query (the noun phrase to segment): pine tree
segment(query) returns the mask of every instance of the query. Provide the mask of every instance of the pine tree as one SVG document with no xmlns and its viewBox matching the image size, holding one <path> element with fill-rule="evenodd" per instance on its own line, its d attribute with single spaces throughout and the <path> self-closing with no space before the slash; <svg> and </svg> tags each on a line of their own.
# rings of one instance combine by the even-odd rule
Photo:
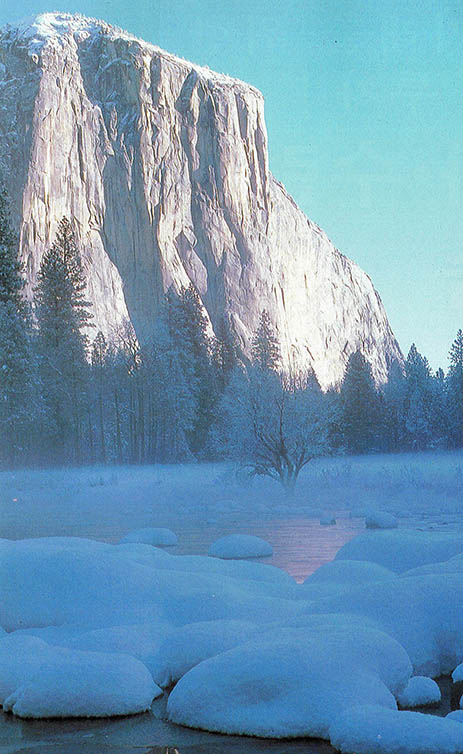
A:
<svg viewBox="0 0 463 754">
<path fill-rule="evenodd" d="M 228 321 L 223 316 L 216 327 L 215 338 L 213 344 L 213 359 L 217 374 L 217 381 L 219 389 L 222 393 L 226 387 L 233 371 L 238 364 L 238 344 L 237 339 L 232 330 Z"/>
<path fill-rule="evenodd" d="M 342 430 L 346 446 L 349 451 L 355 453 L 363 453 L 377 448 L 378 442 L 378 430 L 380 407 L 377 393 L 370 366 L 360 351 L 355 351 L 349 358 L 340 392 Z"/>
<path fill-rule="evenodd" d="M 96 404 L 96 411 L 98 419 L 99 452 L 97 457 L 105 464 L 107 460 L 107 445 L 105 419 L 105 410 L 107 382 L 108 345 L 103 333 L 99 330 L 93 342 L 91 359 L 93 383 L 94 388 L 93 393 Z M 89 427 L 92 423 L 89 419 Z"/>
<path fill-rule="evenodd" d="M 447 391 L 446 410 L 448 425 L 448 432 L 450 444 L 454 447 L 463 447 L 463 331 L 459 329 L 456 337 L 451 346 L 449 354 L 450 364 L 447 377 Z"/>
<path fill-rule="evenodd" d="M 403 367 L 397 360 L 393 360 L 388 371 L 388 379 L 383 389 L 384 407 L 384 437 L 386 450 L 393 451 L 397 451 L 405 448 L 407 435 L 405 420 L 406 379 Z"/>
<path fill-rule="evenodd" d="M 252 359 L 254 364 L 264 371 L 270 370 L 277 372 L 280 364 L 281 358 L 279 343 L 267 311 L 264 309 L 261 314 L 259 324 L 252 341 Z"/>
<path fill-rule="evenodd" d="M 168 296 L 167 308 L 168 314 L 169 335 L 172 343 L 176 344 L 179 366 L 186 378 L 195 406 L 193 426 L 188 433 L 188 440 L 191 451 L 195 454 L 201 453 L 204 447 L 211 422 L 218 393 L 212 358 L 212 346 L 208 331 L 208 322 L 204 314 L 200 298 L 194 286 L 191 282 L 188 288 L 182 288 L 178 296 L 172 290 Z"/>
<path fill-rule="evenodd" d="M 35 292 L 35 307 L 38 330 L 38 343 L 40 370 L 46 409 L 45 426 L 49 441 L 49 451 L 55 461 L 81 461 L 84 416 L 85 412 L 86 382 L 88 374 L 87 354 L 88 336 L 86 331 L 90 324 L 89 304 L 84 295 L 86 285 L 80 258 L 71 224 L 64 218 L 60 223 L 55 241 L 50 250 L 44 253 Z"/>
<path fill-rule="evenodd" d="M 418 352 L 415 344 L 411 345 L 405 364 L 406 386 L 406 393 L 404 403 L 404 415 L 409 447 L 416 450 L 424 450 L 432 445 L 435 432 L 433 412 L 434 392 L 431 370 L 427 359 Z"/>
<path fill-rule="evenodd" d="M 32 437 L 32 429 L 36 415 L 37 406 L 33 398 L 33 383 L 34 379 L 31 343 L 30 320 L 27 308 L 21 294 L 24 282 L 18 257 L 18 239 L 11 226 L 6 192 L 2 189 L 0 193 L 0 463 L 11 465 L 24 460 Z"/>
</svg>

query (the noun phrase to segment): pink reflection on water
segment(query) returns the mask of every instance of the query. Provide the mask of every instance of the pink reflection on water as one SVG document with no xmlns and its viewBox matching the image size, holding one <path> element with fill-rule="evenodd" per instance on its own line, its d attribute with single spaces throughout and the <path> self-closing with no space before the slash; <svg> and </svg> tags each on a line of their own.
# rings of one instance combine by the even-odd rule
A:
<svg viewBox="0 0 463 754">
<path fill-rule="evenodd" d="M 321 526 L 318 520 L 307 518 L 289 518 L 262 521 L 250 520 L 236 520 L 220 523 L 211 523 L 183 522 L 175 528 L 179 539 L 179 545 L 168 550 L 173 554 L 206 554 L 211 543 L 220 537 L 231 533 L 249 534 L 263 538 L 272 545 L 274 552 L 271 558 L 259 558 L 258 562 L 269 563 L 287 571 L 297 582 L 301 582 L 323 564 L 333 560 L 337 552 L 345 543 L 364 530 L 364 520 L 357 518 L 339 518 L 335 525 Z"/>
</svg>

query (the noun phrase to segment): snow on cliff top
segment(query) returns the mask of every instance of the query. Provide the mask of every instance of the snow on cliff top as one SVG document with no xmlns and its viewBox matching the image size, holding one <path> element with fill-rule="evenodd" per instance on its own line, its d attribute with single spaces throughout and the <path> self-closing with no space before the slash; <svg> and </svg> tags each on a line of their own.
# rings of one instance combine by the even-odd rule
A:
<svg viewBox="0 0 463 754">
<path fill-rule="evenodd" d="M 56 12 L 47 12 L 35 16 L 27 17 L 15 23 L 7 24 L 0 29 L 0 40 L 4 37 L 17 41 L 22 39 L 27 43 L 31 54 L 38 54 L 47 42 L 58 42 L 64 37 L 72 35 L 78 41 L 93 36 L 103 35 L 111 39 L 120 39 L 137 43 L 142 47 L 165 58 L 170 61 L 193 69 L 202 77 L 213 83 L 230 86 L 236 86 L 250 90 L 259 97 L 263 97 L 262 93 L 253 86 L 225 74 L 216 73 L 205 66 L 200 66 L 168 52 L 125 31 L 102 20 L 88 17 L 82 15 Z"/>
</svg>

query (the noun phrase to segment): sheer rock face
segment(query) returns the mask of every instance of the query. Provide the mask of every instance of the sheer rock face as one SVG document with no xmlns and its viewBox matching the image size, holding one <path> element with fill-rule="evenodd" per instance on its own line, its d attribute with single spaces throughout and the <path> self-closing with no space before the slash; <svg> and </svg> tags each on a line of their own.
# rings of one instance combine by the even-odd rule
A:
<svg viewBox="0 0 463 754">
<path fill-rule="evenodd" d="M 262 309 L 267 309 L 279 335 L 285 367 L 314 368 L 324 387 L 341 379 L 349 354 L 359 347 L 371 363 L 376 380 L 384 380 L 390 360 L 402 357 L 380 300 L 367 274 L 333 247 L 323 231 L 307 218 L 269 171 L 263 96 L 249 85 L 195 66 L 101 22 L 68 15 L 44 14 L 27 25 L 4 28 L 0 33 L 0 160 L 14 207 L 31 292 L 43 253 L 51 244 L 62 215 L 74 218 L 82 252 L 97 326 L 108 334 L 129 316 L 142 342 L 153 332 L 164 292 L 172 285 L 177 289 L 193 280 L 214 328 L 224 316 L 231 323 L 246 354 Z"/>
</svg>

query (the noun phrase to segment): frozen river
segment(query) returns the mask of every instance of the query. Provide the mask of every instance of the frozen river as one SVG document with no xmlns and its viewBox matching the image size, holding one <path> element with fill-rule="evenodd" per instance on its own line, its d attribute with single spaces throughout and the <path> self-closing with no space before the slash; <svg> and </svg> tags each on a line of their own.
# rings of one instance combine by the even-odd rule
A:
<svg viewBox="0 0 463 754">
<path fill-rule="evenodd" d="M 0 536 L 12 539 L 49 536 L 77 536 L 116 542 L 131 529 L 143 526 L 168 526 L 176 531 L 180 545 L 169 550 L 173 554 L 205 554 L 213 540 L 227 533 L 247 533 L 262 537 L 273 546 L 273 557 L 261 560 L 287 570 L 298 582 L 333 558 L 340 547 L 364 529 L 363 512 L 371 507 L 385 509 L 399 517 L 401 527 L 450 529 L 462 526 L 461 482 L 462 457 L 448 455 L 328 460 L 301 479 L 296 499 L 291 503 L 284 499 L 277 485 L 262 482 L 250 487 L 237 484 L 218 466 L 171 468 L 11 472 L 0 474 Z M 0 754 L 54 754 L 96 754 L 100 752 L 169 754 L 327 754 L 334 751 L 326 742 L 312 740 L 278 741 L 222 736 L 186 729 L 166 722 L 164 718 L 165 699 L 154 702 L 152 713 L 133 717 L 96 720 L 22 721 L 10 715 L 0 714 Z M 327 511 L 337 519 L 334 526 L 321 526 L 320 519 Z"/>
<path fill-rule="evenodd" d="M 22 721 L 10 715 L 0 714 L 0 754 L 19 754 L 26 751 L 35 754 L 51 754 L 55 751 L 65 754 L 95 754 L 106 752 L 133 754 L 270 754 L 328 754 L 335 751 L 326 742 L 313 740 L 281 741 L 262 740 L 242 737 L 216 735 L 182 728 L 163 720 L 165 699 L 153 703 L 153 713 L 128 718 L 97 720 L 37 721 Z M 180 554 L 205 554 L 211 542 L 218 537 L 231 532 L 251 533 L 262 537 L 271 543 L 275 554 L 270 558 L 258 559 L 286 569 L 296 580 L 301 581 L 322 564 L 332 559 L 340 547 L 365 527 L 361 519 L 340 518 L 334 526 L 321 526 L 318 519 L 296 518 L 259 521 L 253 519 L 244 521 L 225 516 L 221 523 L 205 522 L 193 517 L 177 521 L 176 530 L 180 544 L 169 552 Z M 122 532 L 106 532 L 106 540 L 117 540 Z"/>
</svg>

